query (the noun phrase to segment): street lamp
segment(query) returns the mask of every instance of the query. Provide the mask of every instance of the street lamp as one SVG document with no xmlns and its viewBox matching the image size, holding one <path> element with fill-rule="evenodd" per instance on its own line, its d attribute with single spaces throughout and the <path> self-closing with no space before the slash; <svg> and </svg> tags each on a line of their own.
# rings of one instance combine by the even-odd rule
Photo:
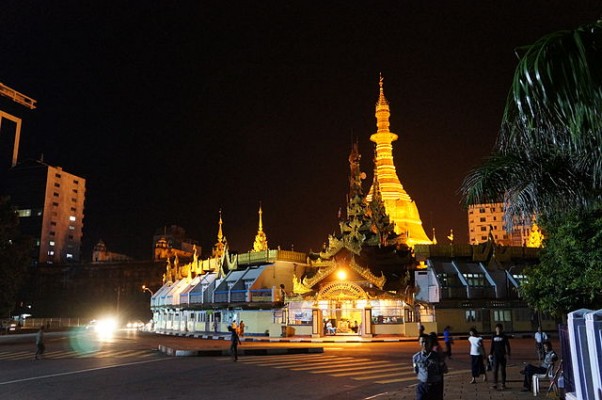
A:
<svg viewBox="0 0 602 400">
<path fill-rule="evenodd" d="M 154 292 L 145 285 L 141 285 L 143 286 L 141 287 L 143 291 L 148 291 L 151 295 L 152 297 L 154 294 Z"/>
</svg>

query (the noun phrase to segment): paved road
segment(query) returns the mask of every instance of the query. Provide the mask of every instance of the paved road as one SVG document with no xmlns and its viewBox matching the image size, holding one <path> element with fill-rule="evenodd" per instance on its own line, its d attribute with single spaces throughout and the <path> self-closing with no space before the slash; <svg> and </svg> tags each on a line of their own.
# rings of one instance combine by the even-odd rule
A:
<svg viewBox="0 0 602 400">
<path fill-rule="evenodd" d="M 153 399 L 182 399 L 199 398 L 226 399 L 241 398 L 247 400 L 276 398 L 284 396 L 288 399 L 412 399 L 416 379 L 410 367 L 410 357 L 417 349 L 416 341 L 375 343 L 276 343 L 246 342 L 240 348 L 267 347 L 291 348 L 313 346 L 323 347 L 325 352 L 314 354 L 289 354 L 273 356 L 242 356 L 236 363 L 227 357 L 168 357 L 156 350 L 159 344 L 185 348 L 225 349 L 230 344 L 226 341 L 206 340 L 138 334 L 123 332 L 112 341 L 100 341 L 84 331 L 76 334 L 54 333 L 47 335 L 47 352 L 45 360 L 33 361 L 33 336 L 23 336 L 10 343 L 0 337 L 0 393 L 7 393 L 9 399 Z M 458 340 L 455 357 L 449 361 L 450 370 L 446 382 L 447 399 L 479 398 L 508 399 L 532 397 L 519 391 L 518 361 L 511 360 L 511 379 L 510 390 L 503 392 L 491 391 L 487 384 L 469 385 L 467 345 Z M 513 340 L 515 354 L 529 355 L 533 349 L 531 339 Z"/>
</svg>

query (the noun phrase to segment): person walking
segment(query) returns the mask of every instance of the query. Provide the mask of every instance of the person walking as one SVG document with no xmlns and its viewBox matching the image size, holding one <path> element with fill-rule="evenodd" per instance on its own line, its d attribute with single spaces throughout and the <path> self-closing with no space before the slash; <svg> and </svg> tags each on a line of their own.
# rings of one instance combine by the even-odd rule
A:
<svg viewBox="0 0 602 400">
<path fill-rule="evenodd" d="M 245 326 L 244 322 L 245 321 L 241 320 L 239 326 L 238 325 L 239 336 L 242 337 L 244 336 Z"/>
<path fill-rule="evenodd" d="M 422 350 L 415 354 L 412 359 L 414 371 L 417 375 L 419 382 L 416 388 L 416 400 L 443 400 L 443 391 L 444 387 L 443 380 L 443 376 L 448 370 L 445 361 L 439 356 L 438 352 L 433 351 L 433 340 L 431 336 L 428 335 L 419 337 L 419 342 Z"/>
<path fill-rule="evenodd" d="M 529 364 L 525 366 L 524 370 L 520 371 L 521 374 L 524 374 L 524 379 L 522 391 L 527 393 L 530 389 L 532 382 L 532 378 L 534 374 L 543 374 L 547 373 L 549 369 L 553 367 L 558 358 L 557 354 L 553 350 L 551 342 L 545 341 L 543 344 L 544 353 L 543 360 L 539 366 Z"/>
<path fill-rule="evenodd" d="M 494 383 L 492 386 L 493 390 L 498 388 L 498 372 L 501 372 L 501 385 L 499 388 L 502 390 L 506 389 L 506 371 L 507 357 L 510 358 L 511 354 L 509 339 L 503 332 L 503 326 L 499 322 L 495 327 L 495 333 L 492 337 L 491 348 L 489 354 L 493 364 L 493 369 Z"/>
<path fill-rule="evenodd" d="M 443 331 L 443 335 L 445 346 L 445 351 L 447 358 L 451 359 L 452 355 L 452 350 L 453 338 L 452 338 L 450 330 L 451 330 L 450 326 L 446 326 Z"/>
<path fill-rule="evenodd" d="M 534 335 L 535 345 L 536 343 L 536 349 L 538 356 L 538 360 L 542 360 L 544 356 L 545 353 L 543 347 L 543 343 L 549 340 L 549 339 L 548 335 L 544 332 L 542 330 L 541 326 L 538 326 L 538 328 Z"/>
<path fill-rule="evenodd" d="M 41 358 L 45 351 L 44 336 L 44 326 L 42 325 L 38 331 L 36 335 L 36 350 L 37 348 L 34 358 L 36 360 L 42 359 Z"/>
<path fill-rule="evenodd" d="M 470 344 L 470 349 L 469 353 L 471 358 L 471 366 L 472 378 L 470 382 L 472 384 L 477 384 L 477 378 L 483 373 L 483 382 L 487 381 L 487 377 L 486 372 L 484 366 L 484 350 L 483 339 L 478 334 L 477 330 L 474 327 L 469 330 L 469 336 L 468 340 Z"/>
<path fill-rule="evenodd" d="M 240 338 L 239 337 L 236 331 L 232 326 L 228 326 L 228 329 L 231 333 L 231 342 L 230 351 L 233 358 L 235 362 L 238 360 L 238 356 L 237 349 L 238 345 L 241 344 Z"/>
</svg>

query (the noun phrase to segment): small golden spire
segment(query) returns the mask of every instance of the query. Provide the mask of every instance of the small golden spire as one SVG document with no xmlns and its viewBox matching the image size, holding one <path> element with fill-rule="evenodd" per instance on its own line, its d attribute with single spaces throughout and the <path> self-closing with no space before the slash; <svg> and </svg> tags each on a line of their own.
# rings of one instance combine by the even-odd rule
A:
<svg viewBox="0 0 602 400">
<path fill-rule="evenodd" d="M 223 238 L 222 225 L 223 224 L 222 217 L 222 211 L 223 210 L 219 209 L 219 225 L 217 237 L 218 242 L 222 243 L 221 242 Z"/>
<path fill-rule="evenodd" d="M 268 246 L 267 237 L 263 231 L 262 214 L 263 214 L 262 207 L 260 201 L 259 208 L 259 212 L 258 210 L 259 218 L 258 230 L 253 246 L 253 251 L 255 252 L 268 250 Z"/>
<path fill-rule="evenodd" d="M 437 241 L 435 233 L 435 229 L 433 226 L 432 231 L 432 244 L 435 245 L 437 244 Z"/>
</svg>

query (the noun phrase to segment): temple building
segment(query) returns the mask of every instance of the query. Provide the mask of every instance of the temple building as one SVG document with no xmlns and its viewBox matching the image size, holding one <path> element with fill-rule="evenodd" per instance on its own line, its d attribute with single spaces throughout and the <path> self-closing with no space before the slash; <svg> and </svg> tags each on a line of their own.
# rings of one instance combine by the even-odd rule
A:
<svg viewBox="0 0 602 400">
<path fill-rule="evenodd" d="M 402 187 L 395 171 L 392 154 L 392 143 L 398 136 L 389 131 L 389 109 L 380 78 L 380 97 L 376 106 L 377 132 L 370 137 L 376 144 L 374 175 L 368 195 L 364 192 L 363 181 L 367 176 L 361 169 L 358 143 L 353 143 L 349 156 L 349 186 L 345 213 L 339 212 L 338 231 L 329 236 L 321 251 L 305 253 L 270 249 L 263 225 L 263 211 L 260 204 L 258 227 L 252 250 L 241 254 L 230 253 L 222 228 L 222 216 L 220 211 L 217 241 L 209 258 L 201 260 L 195 248 L 192 263 L 180 263 L 178 257 L 168 257 L 162 287 L 153 294 L 151 302 L 155 332 L 201 337 L 225 334 L 233 321 L 245 321 L 245 335 L 294 336 L 354 335 L 365 337 L 380 335 L 417 336 L 420 323 L 429 331 L 443 330 L 434 311 L 441 312 L 441 321 L 447 324 L 459 319 L 457 331 L 478 321 L 481 329 L 488 329 L 500 320 L 509 332 L 516 326 L 531 327 L 533 313 L 517 296 L 516 290 L 524 276 L 523 271 L 537 260 L 537 249 L 499 247 L 492 240 L 479 246 L 453 244 L 453 231 L 449 237 L 452 244 L 436 245 L 425 234 L 416 205 Z"/>
<path fill-rule="evenodd" d="M 395 226 L 395 231 L 399 236 L 400 241 L 412 247 L 416 244 L 431 244 L 432 242 L 425 233 L 416 204 L 404 189 L 397 174 L 393 158 L 393 147 L 392 143 L 398 139 L 398 135 L 390 131 L 389 126 L 390 111 L 388 102 L 384 94 L 382 75 L 379 82 L 380 88 L 379 96 L 376 106 L 375 115 L 377 123 L 377 132 L 370 136 L 370 140 L 375 143 L 375 155 L 374 182 L 379 185 L 386 212 Z M 375 186 L 373 183 L 366 200 L 370 202 L 375 191 Z"/>
</svg>

